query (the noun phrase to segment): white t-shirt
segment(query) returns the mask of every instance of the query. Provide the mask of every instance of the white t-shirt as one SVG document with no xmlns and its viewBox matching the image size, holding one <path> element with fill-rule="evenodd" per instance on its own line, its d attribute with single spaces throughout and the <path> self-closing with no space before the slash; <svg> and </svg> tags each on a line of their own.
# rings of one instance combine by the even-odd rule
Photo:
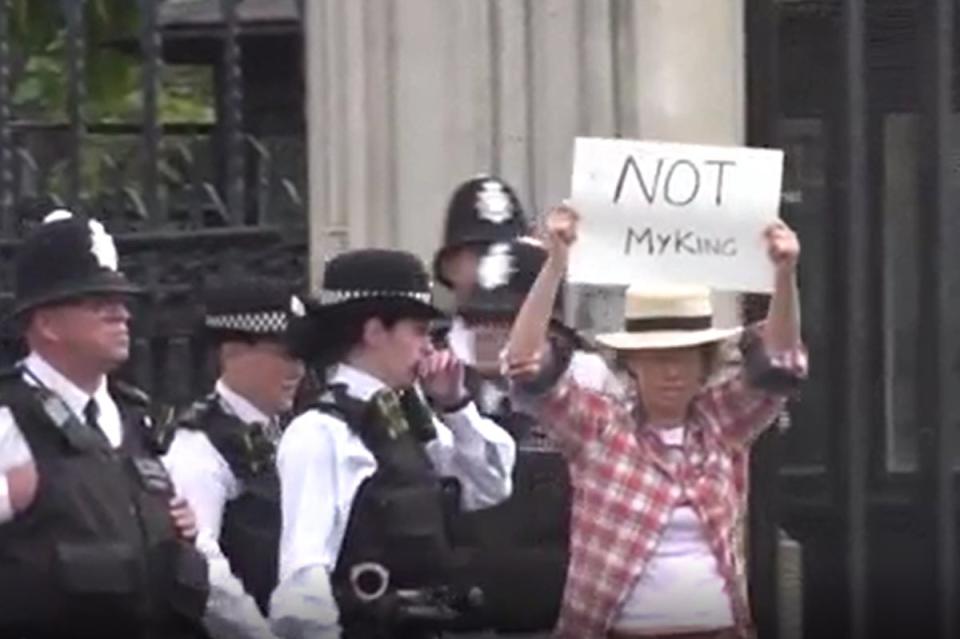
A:
<svg viewBox="0 0 960 639">
<path fill-rule="evenodd" d="M 709 630 L 733 626 L 734 622 L 730 598 L 724 589 L 725 581 L 719 572 L 717 560 L 709 545 L 703 523 L 695 509 L 687 502 L 675 507 L 655 549 L 643 572 L 624 601 L 612 627 L 621 631 L 675 630 L 682 631 Z M 679 454 L 683 439 L 683 427 L 660 430 L 662 440 Z"/>
</svg>

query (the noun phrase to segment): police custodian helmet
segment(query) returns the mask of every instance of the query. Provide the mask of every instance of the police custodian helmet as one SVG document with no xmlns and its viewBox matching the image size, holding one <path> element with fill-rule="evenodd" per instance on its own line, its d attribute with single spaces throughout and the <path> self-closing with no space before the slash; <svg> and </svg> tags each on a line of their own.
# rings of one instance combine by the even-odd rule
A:
<svg viewBox="0 0 960 639">
<path fill-rule="evenodd" d="M 492 243 L 508 241 L 528 233 L 528 223 L 523 209 L 513 188 L 501 179 L 490 176 L 481 176 L 464 182 L 454 191 L 447 209 L 443 246 L 434 256 L 433 265 L 434 278 L 446 286 L 451 286 L 442 273 L 443 261 L 456 250 L 468 246 L 484 246 Z"/>
<path fill-rule="evenodd" d="M 142 293 L 142 289 L 130 282 L 118 268 L 118 255 L 113 239 L 98 220 L 75 215 L 70 211 L 59 209 L 49 214 L 25 239 L 16 256 L 15 299 L 14 315 L 19 316 L 38 307 L 91 295 L 109 294 L 132 295 Z"/>
</svg>

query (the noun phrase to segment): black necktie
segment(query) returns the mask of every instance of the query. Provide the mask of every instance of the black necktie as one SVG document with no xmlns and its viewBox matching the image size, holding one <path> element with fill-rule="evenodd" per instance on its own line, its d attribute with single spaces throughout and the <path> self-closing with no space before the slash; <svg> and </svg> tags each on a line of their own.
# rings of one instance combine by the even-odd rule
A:
<svg viewBox="0 0 960 639">
<path fill-rule="evenodd" d="M 84 408 L 83 412 L 86 425 L 102 436 L 106 439 L 106 436 L 99 424 L 98 420 L 100 412 L 99 407 L 95 399 L 91 398 Z"/>
</svg>

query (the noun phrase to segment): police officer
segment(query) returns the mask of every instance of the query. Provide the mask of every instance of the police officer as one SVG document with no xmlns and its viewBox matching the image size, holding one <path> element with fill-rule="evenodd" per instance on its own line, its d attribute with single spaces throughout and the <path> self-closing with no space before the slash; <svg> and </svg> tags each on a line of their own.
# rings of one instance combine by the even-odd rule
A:
<svg viewBox="0 0 960 639">
<path fill-rule="evenodd" d="M 480 416 L 463 385 L 463 365 L 447 351 L 435 353 L 429 339 L 428 324 L 441 314 L 431 303 L 428 276 L 417 258 L 401 251 L 365 250 L 344 253 L 327 263 L 320 300 L 311 315 L 317 323 L 310 346 L 322 363 L 329 364 L 327 392 L 313 407 L 294 419 L 284 434 L 277 455 L 282 491 L 283 529 L 280 552 L 280 584 L 272 597 L 273 630 L 283 637 L 336 637 L 341 625 L 346 639 L 416 638 L 433 636 L 477 601 L 467 584 L 456 584 L 455 558 L 447 540 L 444 477 L 456 477 L 460 488 L 454 501 L 468 509 L 493 505 L 509 497 L 515 453 L 513 438 L 496 424 Z"/>
<path fill-rule="evenodd" d="M 542 441 L 542 433 L 529 417 L 515 412 L 509 401 L 509 382 L 500 372 L 500 353 L 504 347 L 513 320 L 546 259 L 546 251 L 539 240 L 529 237 L 521 237 L 508 242 L 492 244 L 479 254 L 475 284 L 457 307 L 462 332 L 469 334 L 471 340 L 454 339 L 451 347 L 468 366 L 468 387 L 482 413 L 495 419 L 521 442 L 534 446 L 549 445 Z M 608 392 L 616 392 L 617 388 L 611 384 L 606 363 L 597 353 L 587 350 L 586 340 L 563 323 L 564 296 L 561 290 L 557 296 L 550 324 L 556 337 L 565 340 L 574 350 L 570 368 L 580 384 Z"/>
<path fill-rule="evenodd" d="M 452 520 L 453 538 L 458 546 L 477 549 L 466 569 L 486 587 L 486 621 L 501 630 L 533 630 L 551 627 L 555 621 L 565 574 L 570 495 L 566 463 L 532 418 L 514 410 L 509 399 L 509 381 L 499 373 L 499 355 L 514 317 L 547 256 L 539 241 L 529 236 L 531 227 L 514 189 L 499 177 L 482 176 L 462 182 L 454 191 L 447 207 L 443 246 L 436 252 L 433 263 L 435 278 L 451 289 L 455 301 L 454 318 L 438 336 L 466 366 L 466 385 L 481 414 L 497 422 L 516 438 L 518 450 L 513 497 L 496 508 L 458 515 Z M 608 392 L 617 392 L 601 356 L 579 349 L 571 362 L 571 371 L 582 385 Z M 563 303 L 560 299 L 554 311 L 554 328 L 576 347 L 587 343 L 562 325 Z M 539 592 L 535 600 L 523 596 L 523 592 Z"/>
<path fill-rule="evenodd" d="M 138 389 L 108 380 L 107 375 L 128 359 L 129 345 L 127 297 L 140 291 L 117 270 L 117 254 L 113 241 L 100 223 L 59 209 L 27 237 L 17 256 L 15 313 L 30 351 L 27 357 L 0 379 L 0 468 L 5 480 L 0 482 L 0 635 L 25 639 L 175 637 L 195 635 L 207 595 L 206 564 L 201 554 L 182 536 L 194 534 L 192 514 L 181 499 L 173 498 L 172 484 L 157 456 L 148 415 L 148 398 Z"/>
<path fill-rule="evenodd" d="M 304 309 L 302 302 L 284 283 L 261 277 L 243 277 L 207 286 L 203 333 L 216 349 L 221 372 L 212 392 L 181 416 L 169 452 L 163 459 L 179 491 L 194 505 L 198 521 L 198 546 L 207 557 L 210 568 L 211 595 L 203 622 L 213 639 L 273 638 L 266 617 L 269 597 L 275 585 L 280 527 L 279 483 L 274 466 L 275 449 L 281 432 L 281 419 L 289 411 L 304 371 L 302 362 L 290 354 L 286 338 Z"/>
<path fill-rule="evenodd" d="M 565 579 L 570 501 L 568 473 L 564 459 L 547 435 L 547 429 L 511 404 L 509 382 L 501 373 L 500 355 L 505 347 L 510 326 L 548 255 L 540 242 L 530 236 L 490 245 L 478 255 L 476 283 L 458 306 L 462 334 L 469 335 L 470 340 L 453 340 L 453 348 L 467 364 L 467 386 L 481 413 L 497 422 L 513 435 L 519 447 L 512 497 L 495 508 L 461 515 L 454 520 L 455 539 L 460 545 L 476 548 L 466 569 L 487 595 L 485 611 L 488 624 L 502 631 L 527 631 L 549 629 L 556 621 Z M 586 386 L 614 391 L 605 362 L 598 354 L 582 349 L 585 341 L 574 331 L 564 325 L 562 290 L 553 309 L 551 325 L 555 338 L 574 350 L 571 362 L 572 374 Z"/>
<path fill-rule="evenodd" d="M 538 240 L 530 237 L 531 225 L 515 191 L 506 181 L 494 176 L 480 176 L 461 183 L 453 192 L 446 211 L 443 244 L 433 257 L 434 278 L 453 292 L 455 304 L 454 316 L 443 339 L 458 357 L 469 364 L 474 364 L 479 356 L 483 359 L 490 347 L 491 331 L 478 331 L 479 319 L 490 319 L 489 308 L 494 308 L 497 322 L 505 333 L 547 255 Z M 610 386 L 606 366 L 600 357 L 583 352 L 570 364 L 580 384 L 615 393 L 618 388 Z M 475 396 L 486 414 L 495 414 L 504 411 L 487 411 L 495 396 L 505 396 L 506 380 L 500 377 L 500 392 L 492 393 L 492 386 L 487 386 L 488 397 Z M 554 310 L 558 320 L 564 312 L 562 298 Z M 486 374 L 489 381 L 499 376 Z M 555 325 L 565 331 L 559 320 Z"/>
</svg>

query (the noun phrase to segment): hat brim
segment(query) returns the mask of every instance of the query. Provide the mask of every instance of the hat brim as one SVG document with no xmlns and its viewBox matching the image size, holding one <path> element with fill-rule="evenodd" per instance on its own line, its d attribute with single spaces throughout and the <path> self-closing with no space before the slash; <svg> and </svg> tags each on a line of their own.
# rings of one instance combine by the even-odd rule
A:
<svg viewBox="0 0 960 639">
<path fill-rule="evenodd" d="M 324 319 L 328 321 L 342 321 L 353 318 L 357 313 L 368 313 L 378 311 L 386 311 L 406 317 L 414 318 L 433 319 L 445 316 L 444 312 L 434 305 L 410 297 L 398 296 L 364 297 L 324 304 L 320 303 L 309 306 L 309 313 L 320 319 Z"/>
<path fill-rule="evenodd" d="M 291 319 L 286 336 L 286 341 L 292 353 L 306 361 L 331 348 L 330 336 L 339 334 L 338 328 L 348 324 L 361 321 L 382 311 L 405 318 L 431 320 L 442 318 L 446 316 L 439 308 L 412 298 L 397 296 L 384 297 L 355 298 L 339 302 L 323 304 L 314 299 L 307 301 L 307 316 Z"/>
<path fill-rule="evenodd" d="M 40 295 L 30 297 L 17 301 L 10 317 L 18 317 L 29 311 L 42 307 L 98 295 L 140 296 L 146 293 L 145 289 L 130 282 L 123 276 L 117 273 L 110 273 L 96 277 L 84 282 L 67 284 L 61 287 L 47 291 Z"/>
<path fill-rule="evenodd" d="M 432 264 L 433 279 L 449 289 L 453 289 L 453 284 L 443 275 L 442 270 L 443 261 L 447 259 L 454 252 L 468 248 L 482 249 L 484 246 L 492 244 L 497 240 L 492 239 L 478 238 L 465 238 L 456 242 L 444 246 L 435 253 Z"/>
<path fill-rule="evenodd" d="M 216 328 L 212 328 L 205 325 L 201 325 L 198 334 L 203 342 L 213 345 L 231 341 L 243 341 L 247 342 L 268 341 L 275 341 L 286 344 L 288 334 L 291 330 L 292 322 L 288 322 L 288 329 L 280 331 L 262 331 Z"/>
<path fill-rule="evenodd" d="M 470 319 L 476 318 L 481 320 L 491 318 L 499 320 L 505 317 L 511 319 L 516 316 L 525 299 L 525 295 L 518 295 L 511 293 L 502 292 L 495 294 L 489 294 L 473 295 L 457 308 L 457 313 L 465 318 Z"/>
<path fill-rule="evenodd" d="M 741 327 L 735 328 L 713 328 L 695 331 L 681 330 L 675 330 L 639 332 L 622 332 L 599 334 L 594 338 L 598 343 L 608 348 L 616 350 L 651 350 L 689 347 L 723 341 L 737 336 L 743 331 Z"/>
</svg>

